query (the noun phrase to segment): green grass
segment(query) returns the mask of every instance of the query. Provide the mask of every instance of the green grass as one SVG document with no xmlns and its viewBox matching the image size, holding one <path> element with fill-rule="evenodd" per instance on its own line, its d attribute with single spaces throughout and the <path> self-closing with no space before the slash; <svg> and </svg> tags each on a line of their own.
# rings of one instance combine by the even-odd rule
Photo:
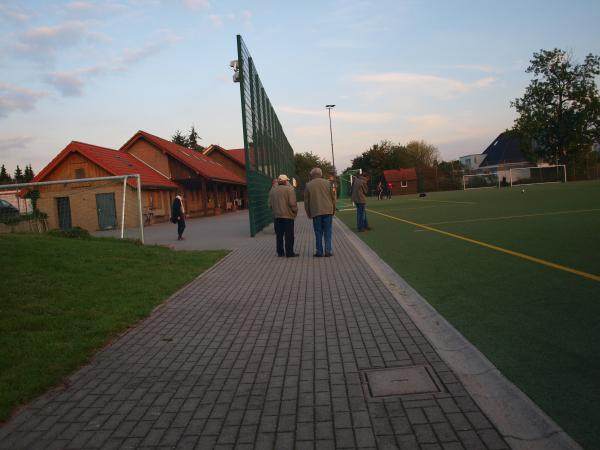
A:
<svg viewBox="0 0 600 450">
<path fill-rule="evenodd" d="M 226 255 L 227 251 L 177 252 L 163 247 L 143 246 L 131 242 L 108 239 L 69 239 L 44 235 L 10 234 L 0 236 L 0 266 L 3 270 L 0 291 L 0 421 L 7 420 L 15 408 L 42 394 L 90 359 L 94 353 L 119 333 L 149 314 L 157 305 Z"/>
<path fill-rule="evenodd" d="M 492 189 L 431 193 L 427 197 L 403 196 L 387 201 L 370 198 L 367 207 L 369 224 L 375 230 L 358 235 L 494 363 L 505 375 L 525 392 L 586 449 L 600 447 L 600 367 L 600 282 L 559 270 L 378 215 L 379 212 L 518 252 L 600 277 L 600 182 L 575 183 L 528 186 L 523 194 L 520 188 Z M 338 216 L 352 229 L 356 228 L 355 211 L 342 211 Z"/>
</svg>

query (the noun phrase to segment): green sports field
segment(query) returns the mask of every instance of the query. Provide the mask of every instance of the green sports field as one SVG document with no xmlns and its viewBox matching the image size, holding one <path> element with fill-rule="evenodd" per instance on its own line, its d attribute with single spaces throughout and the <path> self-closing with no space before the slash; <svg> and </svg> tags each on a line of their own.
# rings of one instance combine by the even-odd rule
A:
<svg viewBox="0 0 600 450">
<path fill-rule="evenodd" d="M 423 198 L 413 195 L 396 197 L 391 200 L 368 199 L 368 223 L 374 230 L 357 234 L 495 364 L 505 375 L 525 392 L 585 448 L 600 448 L 600 291 L 600 181 L 526 186 L 523 193 L 521 188 L 486 189 L 432 193 Z M 356 230 L 355 210 L 342 210 L 338 215 L 351 229 Z"/>
</svg>

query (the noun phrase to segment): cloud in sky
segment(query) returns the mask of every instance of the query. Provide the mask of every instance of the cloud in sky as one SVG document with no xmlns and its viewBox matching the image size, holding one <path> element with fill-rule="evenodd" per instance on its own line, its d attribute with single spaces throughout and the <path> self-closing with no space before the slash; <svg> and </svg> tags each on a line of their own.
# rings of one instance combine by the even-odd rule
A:
<svg viewBox="0 0 600 450">
<path fill-rule="evenodd" d="M 64 48 L 76 45 L 82 41 L 88 33 L 84 22 L 80 21 L 70 21 L 54 26 L 44 26 L 32 29 L 24 32 L 19 35 L 15 47 L 19 54 L 37 59 L 47 59 L 55 55 L 56 52 Z"/>
<path fill-rule="evenodd" d="M 353 112 L 338 110 L 332 110 L 332 116 L 337 121 L 356 123 L 361 123 L 376 124 L 390 121 L 394 116 L 390 113 Z M 322 117 L 328 114 L 326 110 L 314 110 L 301 108 L 290 106 L 280 106 L 275 109 L 279 112 L 284 112 L 289 114 L 307 116 Z"/>
<path fill-rule="evenodd" d="M 101 17 L 125 11 L 130 8 L 125 4 L 108 0 L 110 1 L 72 1 L 66 5 L 66 11 L 73 16 L 80 17 Z"/>
<path fill-rule="evenodd" d="M 210 7 L 210 2 L 207 0 L 183 0 L 183 4 L 187 7 L 191 9 L 205 9 Z"/>
<path fill-rule="evenodd" d="M 44 92 L 39 92 L 16 86 L 2 83 L 0 83 L 0 117 L 5 117 L 10 113 L 17 111 L 28 111 L 33 109 L 38 100 L 39 100 L 48 94 Z"/>
<path fill-rule="evenodd" d="M 114 73 L 124 72 L 131 68 L 131 66 L 151 57 L 165 49 L 167 47 L 179 41 L 179 37 L 172 34 L 167 34 L 161 38 L 136 49 L 125 49 L 122 54 L 110 62 L 66 72 L 62 72 L 58 71 L 47 74 L 45 78 L 46 82 L 54 87 L 65 97 L 82 96 L 86 82 L 97 76 Z"/>
<path fill-rule="evenodd" d="M 7 20 L 12 22 L 23 23 L 30 21 L 34 16 L 32 12 L 25 9 L 19 7 L 0 4 L 0 18 Z"/>
<path fill-rule="evenodd" d="M 214 27 L 221 27 L 229 22 L 241 22 L 246 25 L 250 24 L 253 15 L 251 11 L 247 10 L 244 10 L 239 13 L 219 14 L 212 14 L 208 15 L 208 18 Z"/>
<path fill-rule="evenodd" d="M 402 72 L 383 72 L 385 73 L 366 74 L 353 76 L 351 80 L 361 83 L 378 86 L 393 87 L 442 99 L 451 99 L 479 88 L 485 88 L 490 86 L 497 80 L 493 77 L 488 77 L 477 80 L 473 82 L 467 82 L 455 79 L 442 77 L 433 75 Z"/>
<path fill-rule="evenodd" d="M 28 144 L 34 140 L 34 138 L 30 136 L 14 136 L 10 137 L 4 137 L 0 138 L 0 152 L 7 152 L 13 150 L 17 150 L 24 149 Z"/>
</svg>

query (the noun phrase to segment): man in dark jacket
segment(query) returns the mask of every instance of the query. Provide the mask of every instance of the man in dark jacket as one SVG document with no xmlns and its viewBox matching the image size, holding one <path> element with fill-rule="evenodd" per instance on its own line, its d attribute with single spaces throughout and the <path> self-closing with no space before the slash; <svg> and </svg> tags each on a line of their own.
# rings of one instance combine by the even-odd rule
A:
<svg viewBox="0 0 600 450">
<path fill-rule="evenodd" d="M 182 236 L 186 226 L 185 219 L 185 208 L 183 202 L 183 193 L 178 193 L 173 202 L 171 212 L 171 223 L 177 223 L 178 240 L 183 240 Z"/>
<path fill-rule="evenodd" d="M 289 183 L 289 179 L 284 173 L 277 178 L 277 184 L 273 186 L 269 193 L 268 206 L 272 209 L 274 217 L 274 225 L 276 236 L 276 249 L 279 257 L 295 257 L 300 256 L 294 252 L 294 221 L 298 211 L 295 190 Z M 284 239 L 285 241 L 285 252 L 284 249 Z"/>
<path fill-rule="evenodd" d="M 357 210 L 357 230 L 360 232 L 371 229 L 368 224 L 366 213 L 366 196 L 368 192 L 368 184 L 369 176 L 365 173 L 361 173 L 352 185 L 352 192 L 351 199 L 356 204 Z"/>
</svg>

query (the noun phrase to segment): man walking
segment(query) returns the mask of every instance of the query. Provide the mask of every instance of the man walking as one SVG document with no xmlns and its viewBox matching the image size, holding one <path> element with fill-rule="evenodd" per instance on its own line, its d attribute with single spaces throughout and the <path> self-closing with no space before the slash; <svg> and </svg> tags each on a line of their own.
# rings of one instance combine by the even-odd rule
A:
<svg viewBox="0 0 600 450">
<path fill-rule="evenodd" d="M 310 174 L 311 181 L 307 183 L 304 193 L 304 205 L 308 218 L 313 220 L 313 226 L 316 242 L 316 252 L 313 257 L 328 257 L 333 256 L 332 249 L 332 222 L 335 211 L 335 198 L 331 183 L 322 177 L 322 171 L 319 167 L 311 169 Z M 323 240 L 325 245 L 323 249 Z"/>
<path fill-rule="evenodd" d="M 183 193 L 178 193 L 173 202 L 171 210 L 171 222 L 177 224 L 178 240 L 183 240 L 182 236 L 184 231 L 186 227 L 185 218 L 185 208 L 183 202 Z"/>
<path fill-rule="evenodd" d="M 371 230 L 368 224 L 366 213 L 366 196 L 368 192 L 368 184 L 369 174 L 363 173 L 358 176 L 358 178 L 353 182 L 351 199 L 356 204 L 357 210 L 357 228 L 358 232 L 362 232 L 366 230 Z"/>
<path fill-rule="evenodd" d="M 269 193 L 268 206 L 272 209 L 274 217 L 274 225 L 276 236 L 276 250 L 279 257 L 295 257 L 300 256 L 294 252 L 294 221 L 298 211 L 295 191 L 292 186 L 288 183 L 289 179 L 284 173 L 277 178 L 277 184 L 273 186 Z"/>
</svg>

